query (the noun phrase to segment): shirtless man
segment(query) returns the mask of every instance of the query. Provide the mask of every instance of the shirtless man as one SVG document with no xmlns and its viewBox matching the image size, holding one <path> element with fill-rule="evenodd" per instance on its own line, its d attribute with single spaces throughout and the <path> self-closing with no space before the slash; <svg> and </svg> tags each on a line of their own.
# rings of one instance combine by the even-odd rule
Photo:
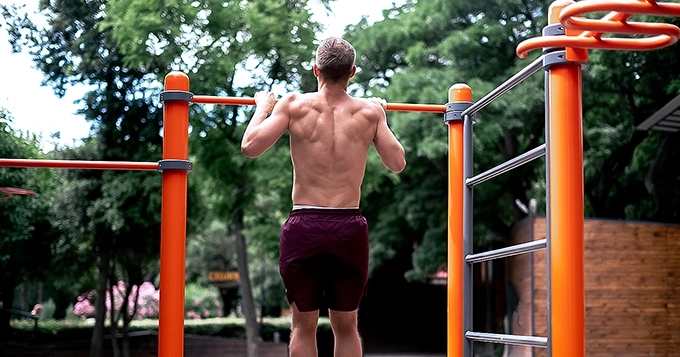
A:
<svg viewBox="0 0 680 357">
<path fill-rule="evenodd" d="M 302 94 L 296 93 L 287 94 L 277 101 L 272 93 L 266 91 L 255 93 L 256 110 L 244 134 L 242 145 L 243 155 L 253 158 L 261 155 L 287 131 L 290 135 L 290 146 L 294 175 L 292 195 L 293 209 L 282 228 L 280 247 L 280 271 L 292 313 L 292 333 L 289 349 L 291 357 L 317 356 L 316 329 L 322 301 L 329 309 L 329 315 L 335 338 L 334 356 L 362 357 L 362 347 L 357 328 L 357 310 L 367 282 L 368 264 L 368 229 L 366 220 L 359 211 L 361 191 L 369 148 L 372 142 L 384 166 L 395 172 L 401 172 L 406 165 L 404 149 L 387 125 L 385 110 L 386 103 L 379 99 L 366 99 L 354 98 L 347 94 L 348 82 L 355 73 L 355 50 L 346 40 L 332 37 L 324 41 L 318 48 L 313 70 L 318 82 L 318 92 Z"/>
</svg>

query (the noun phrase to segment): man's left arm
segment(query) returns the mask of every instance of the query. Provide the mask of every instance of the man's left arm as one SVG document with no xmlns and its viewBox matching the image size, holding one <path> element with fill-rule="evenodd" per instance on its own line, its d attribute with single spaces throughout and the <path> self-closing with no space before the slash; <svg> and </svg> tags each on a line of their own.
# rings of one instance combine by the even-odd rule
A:
<svg viewBox="0 0 680 357">
<path fill-rule="evenodd" d="M 244 156 L 251 158 L 258 157 L 268 150 L 283 134 L 288 128 L 290 117 L 288 108 L 289 104 L 290 96 L 283 97 L 278 103 L 273 93 L 266 91 L 256 92 L 254 97 L 256 104 L 256 110 L 247 127 L 242 140 L 241 149 Z"/>
</svg>

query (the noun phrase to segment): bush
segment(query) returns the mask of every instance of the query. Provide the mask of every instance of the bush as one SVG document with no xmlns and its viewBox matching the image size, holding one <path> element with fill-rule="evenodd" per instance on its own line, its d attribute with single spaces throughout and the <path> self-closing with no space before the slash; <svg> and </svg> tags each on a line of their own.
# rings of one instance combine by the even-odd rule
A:
<svg viewBox="0 0 680 357">
<path fill-rule="evenodd" d="M 222 317 L 223 313 L 222 302 L 220 298 L 219 293 L 215 288 L 202 286 L 202 285 L 190 283 L 185 286 L 185 317 L 191 319 L 202 319 L 218 317 Z"/>
<path fill-rule="evenodd" d="M 223 316 L 223 308 L 219 293 L 215 288 L 194 284 L 187 284 L 185 288 L 185 317 L 191 319 L 203 319 Z M 137 304 L 137 308 L 134 319 L 158 318 L 159 310 L 159 292 L 151 282 L 145 282 L 139 286 L 128 287 L 124 282 L 120 281 L 117 285 L 113 287 L 114 299 L 114 307 L 115 311 L 119 311 L 122 305 L 126 289 L 131 289 L 128 306 L 130 315 L 134 307 L 134 298 L 138 288 L 139 290 L 139 296 Z M 94 316 L 94 305 L 97 298 L 95 290 L 77 296 L 77 300 L 73 307 L 73 314 L 80 317 L 83 320 Z M 106 316 L 110 316 L 111 310 L 111 303 L 109 291 L 107 291 L 105 304 L 107 308 Z"/>
<path fill-rule="evenodd" d="M 77 315 L 75 314 L 74 310 L 74 306 L 75 305 L 71 304 L 65 309 L 65 320 L 69 320 L 73 321 L 82 319 Z"/>
<path fill-rule="evenodd" d="M 36 341 L 41 344 L 81 340 L 89 340 L 92 336 L 93 324 L 82 321 L 53 320 L 40 321 L 38 325 L 38 334 Z M 245 322 L 244 318 L 226 317 L 219 318 L 199 319 L 195 320 L 191 319 L 185 320 L 184 332 L 187 334 L 245 339 Z M 281 342 L 288 342 L 290 337 L 291 323 L 290 318 L 265 318 L 262 324 L 261 333 L 264 341 L 273 341 L 274 332 L 279 332 Z M 130 332 L 149 331 L 158 331 L 158 320 L 153 319 L 133 320 L 130 327 Z M 318 330 L 320 340 L 332 338 L 332 331 L 328 318 L 320 317 Z M 12 320 L 12 328 L 29 331 L 33 331 L 33 322 L 26 320 Z"/>
<path fill-rule="evenodd" d="M 39 320 L 42 321 L 52 319 L 56 310 L 56 305 L 51 297 L 48 301 L 42 303 L 41 305 L 42 309 L 39 315 Z"/>
</svg>

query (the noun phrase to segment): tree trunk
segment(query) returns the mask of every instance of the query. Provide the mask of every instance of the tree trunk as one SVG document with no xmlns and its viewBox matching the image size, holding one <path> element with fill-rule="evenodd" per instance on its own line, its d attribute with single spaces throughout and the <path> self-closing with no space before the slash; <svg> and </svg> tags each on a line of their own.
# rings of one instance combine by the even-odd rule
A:
<svg viewBox="0 0 680 357">
<path fill-rule="evenodd" d="M 135 283 L 137 288 L 134 294 L 133 305 L 132 311 L 130 314 L 129 307 L 129 298 L 133 288 L 133 283 L 131 283 L 126 287 L 126 291 L 124 299 L 123 306 L 120 313 L 123 321 L 122 332 L 122 357 L 130 357 L 130 345 L 129 330 L 130 324 L 135 315 L 138 308 L 139 298 L 139 291 L 142 284 L 140 283 Z M 128 273 L 128 280 L 131 280 Z"/>
<path fill-rule="evenodd" d="M 103 353 L 103 343 L 104 327 L 106 312 L 106 306 L 105 302 L 107 289 L 107 285 L 110 261 L 108 250 L 102 248 L 99 255 L 98 278 L 96 290 L 95 313 L 95 323 L 92 337 L 90 353 L 90 357 L 102 357 Z"/>
<path fill-rule="evenodd" d="M 20 287 L 19 292 L 20 290 L 19 302 L 20 310 L 23 311 L 28 311 L 27 294 L 27 288 L 26 283 L 24 283 L 19 286 Z"/>
<path fill-rule="evenodd" d="M 249 277 L 247 253 L 245 238 L 243 234 L 243 214 L 239 211 L 233 219 L 234 229 L 234 233 L 236 237 L 236 241 L 237 261 L 243 306 L 244 313 L 246 320 L 247 354 L 248 357 L 259 357 L 258 344 L 259 335 L 251 284 Z"/>
<path fill-rule="evenodd" d="M 130 348 L 129 327 L 130 322 L 126 319 L 124 319 L 124 324 L 122 328 L 122 356 L 125 357 L 130 357 Z"/>
<path fill-rule="evenodd" d="M 114 284 L 109 284 L 109 296 L 111 309 L 110 314 L 110 324 L 111 342 L 113 357 L 120 357 L 120 352 L 118 344 L 117 335 L 118 331 L 117 330 L 118 325 L 118 321 L 123 311 L 118 311 L 118 317 L 116 317 L 115 300 L 113 285 Z M 116 281 L 116 279 L 111 279 L 112 283 Z"/>
<path fill-rule="evenodd" d="M 10 272 L 6 271 L 0 273 L 0 342 L 5 342 L 10 340 L 10 313 L 4 309 L 11 309 L 14 298 L 14 293 L 16 285 L 14 276 L 12 276 Z"/>
</svg>

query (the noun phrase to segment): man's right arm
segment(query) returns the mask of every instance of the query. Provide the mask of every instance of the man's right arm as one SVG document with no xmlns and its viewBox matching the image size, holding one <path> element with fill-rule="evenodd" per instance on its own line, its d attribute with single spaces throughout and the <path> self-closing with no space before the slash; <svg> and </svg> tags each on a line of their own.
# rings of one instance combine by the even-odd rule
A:
<svg viewBox="0 0 680 357">
<path fill-rule="evenodd" d="M 388 125 L 384 108 L 384 101 L 381 103 L 384 109 L 378 109 L 379 120 L 377 125 L 376 134 L 373 143 L 380 158 L 384 166 L 394 172 L 400 172 L 404 169 L 406 165 L 404 148 L 391 130 Z"/>
<path fill-rule="evenodd" d="M 253 158 L 261 155 L 273 145 L 283 134 L 287 130 L 290 118 L 288 108 L 292 95 L 288 95 L 282 98 L 278 103 L 273 94 L 267 91 L 263 91 L 255 93 L 256 110 L 247 127 L 242 138 L 241 147 L 242 152 L 246 157 Z M 268 115 L 271 111 L 271 115 Z"/>
</svg>

